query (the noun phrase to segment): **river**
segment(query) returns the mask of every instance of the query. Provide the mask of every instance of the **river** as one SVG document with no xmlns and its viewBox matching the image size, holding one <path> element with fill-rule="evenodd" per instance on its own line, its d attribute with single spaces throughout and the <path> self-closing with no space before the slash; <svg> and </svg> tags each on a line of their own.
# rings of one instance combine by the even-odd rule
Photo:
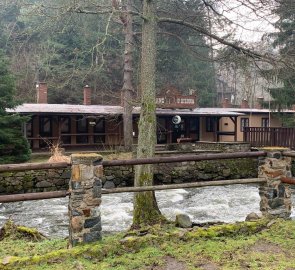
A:
<svg viewBox="0 0 295 270">
<path fill-rule="evenodd" d="M 260 198 L 258 192 L 258 187 L 254 185 L 233 185 L 229 186 L 209 187 L 194 189 L 183 189 L 162 191 L 156 192 L 157 201 L 161 211 L 169 220 L 174 220 L 177 213 L 185 213 L 189 215 L 193 221 L 197 223 L 206 222 L 214 222 L 219 221 L 228 222 L 243 221 L 249 212 L 254 212 L 259 213 L 259 206 Z M 10 217 L 18 224 L 37 228 L 46 235 L 53 238 L 68 236 L 68 216 L 67 212 L 68 198 L 54 199 L 0 204 L 0 226 Z M 104 233 L 111 233 L 126 230 L 131 225 L 132 219 L 132 210 L 133 206 L 132 201 L 133 196 L 130 192 L 121 194 L 103 195 L 101 208 L 102 228 Z M 292 196 L 293 203 L 295 203 L 294 196 Z M 294 211 L 291 216 L 295 216 Z"/>
</svg>

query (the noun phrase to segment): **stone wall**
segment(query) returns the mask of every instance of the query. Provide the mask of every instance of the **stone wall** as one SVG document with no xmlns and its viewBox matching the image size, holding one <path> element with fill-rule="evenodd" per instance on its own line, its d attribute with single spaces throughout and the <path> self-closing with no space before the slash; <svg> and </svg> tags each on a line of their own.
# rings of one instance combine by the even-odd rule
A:
<svg viewBox="0 0 295 270">
<path fill-rule="evenodd" d="M 49 191 L 62 190 L 66 190 L 70 187 L 68 185 L 71 173 L 70 168 L 62 169 L 36 170 L 27 171 L 19 172 L 8 172 L 0 173 L 0 194 L 22 193 L 35 192 Z"/>
<path fill-rule="evenodd" d="M 205 151 L 224 152 L 245 152 L 250 151 L 250 147 L 251 148 L 249 143 L 237 142 L 215 142 L 199 141 L 197 142 L 191 143 L 167 144 L 165 147 L 166 150 L 189 151 Z"/>
<path fill-rule="evenodd" d="M 212 160 L 208 161 L 201 161 L 197 162 L 193 161 L 188 162 L 168 163 L 160 164 L 155 166 L 155 184 L 192 182 L 198 180 L 210 180 L 233 179 L 248 178 L 257 177 L 258 171 L 258 163 L 257 159 L 243 158 L 245 159 Z M 119 186 L 133 186 L 133 168 L 129 166 L 119 166 L 117 167 L 108 167 L 104 168 L 104 177 L 102 177 L 103 185 L 104 188 L 113 188 Z"/>
<path fill-rule="evenodd" d="M 257 159 L 250 159 L 246 159 L 201 161 L 197 162 L 188 162 L 170 163 L 155 165 L 155 184 L 161 184 L 191 182 L 198 180 L 210 180 L 231 179 L 248 178 L 257 177 L 258 171 L 258 163 Z M 58 169 L 40 170 L 21 172 L 12 172 L 0 173 L 0 194 L 22 193 L 48 191 L 61 190 L 67 190 L 70 177 L 70 167 L 66 169 Z M 103 188 L 112 188 L 122 186 L 133 186 L 133 166 L 119 166 L 117 167 L 108 167 L 104 168 L 104 175 L 102 178 Z M 169 155 L 176 155 L 181 153 L 173 150 Z M 164 152 L 159 156 L 167 156 L 169 152 Z"/>
<path fill-rule="evenodd" d="M 257 177 L 257 167 L 258 163 L 257 159 L 232 159 L 228 160 L 214 160 L 204 161 L 194 162 L 196 161 L 173 163 L 169 163 L 163 164 L 156 166 L 155 172 L 156 174 L 155 178 L 158 182 L 163 183 L 175 183 L 192 182 L 198 180 L 203 180 L 205 181 L 210 180 L 233 179 L 248 178 Z"/>
</svg>

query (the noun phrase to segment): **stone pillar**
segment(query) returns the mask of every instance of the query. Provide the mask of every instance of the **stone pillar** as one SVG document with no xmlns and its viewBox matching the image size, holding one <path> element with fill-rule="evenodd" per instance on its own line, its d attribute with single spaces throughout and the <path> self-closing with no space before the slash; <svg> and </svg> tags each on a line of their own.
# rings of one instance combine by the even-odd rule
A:
<svg viewBox="0 0 295 270">
<path fill-rule="evenodd" d="M 69 241 L 70 247 L 77 245 L 79 243 L 86 243 L 96 241 L 101 239 L 101 218 L 100 214 L 101 194 L 101 178 L 103 175 L 102 156 L 92 153 L 88 153 L 86 154 L 71 154 L 71 161 L 72 166 L 71 171 L 71 177 L 69 185 L 70 187 L 69 212 Z"/>
<path fill-rule="evenodd" d="M 277 148 L 273 148 L 271 150 L 260 149 L 267 152 L 267 157 L 260 157 L 259 160 L 258 177 L 266 178 L 267 182 L 260 186 L 259 193 L 261 198 L 260 205 L 260 209 L 263 215 L 271 218 L 276 217 L 287 218 L 290 216 L 292 203 L 291 202 L 291 193 L 289 185 L 282 183 L 280 180 L 282 176 L 291 177 L 291 157 L 283 157 L 282 152 L 288 149 Z"/>
</svg>

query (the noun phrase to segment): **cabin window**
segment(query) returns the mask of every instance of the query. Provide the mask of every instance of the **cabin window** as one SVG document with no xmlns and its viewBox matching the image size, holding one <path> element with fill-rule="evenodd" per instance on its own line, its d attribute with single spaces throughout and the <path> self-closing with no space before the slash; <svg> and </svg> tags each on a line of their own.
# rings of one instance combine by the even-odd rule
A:
<svg viewBox="0 0 295 270">
<path fill-rule="evenodd" d="M 65 133 L 70 133 L 71 128 L 71 124 L 70 117 L 62 117 L 60 118 L 61 128 L 61 133 L 67 134 Z"/>
<path fill-rule="evenodd" d="M 71 142 L 71 135 L 62 135 L 65 134 L 70 134 L 71 132 L 71 118 L 66 116 L 60 118 L 60 123 L 61 127 L 60 128 L 61 136 L 61 140 L 62 144 L 70 144 Z"/>
<path fill-rule="evenodd" d="M 78 144 L 87 143 L 88 143 L 88 137 L 86 133 L 88 132 L 88 123 L 87 118 L 86 118 L 82 116 L 78 116 L 77 119 L 77 138 L 76 140 Z M 82 134 L 85 133 L 85 135 Z"/>
<path fill-rule="evenodd" d="M 49 117 L 45 117 L 41 116 L 40 119 L 40 136 L 43 137 L 51 137 L 52 133 L 52 119 Z"/>
<path fill-rule="evenodd" d="M 190 121 L 190 131 L 193 132 L 197 131 L 198 129 L 198 119 L 192 118 L 188 121 Z"/>
<path fill-rule="evenodd" d="M 269 118 L 262 118 L 261 121 L 261 126 L 264 127 L 269 127 Z"/>
<path fill-rule="evenodd" d="M 82 117 L 78 116 L 80 117 L 77 117 L 77 132 L 80 133 L 87 133 L 88 131 L 88 129 L 87 118 L 80 116 Z"/>
<path fill-rule="evenodd" d="M 26 137 L 28 138 L 33 137 L 33 119 L 29 120 L 26 124 Z"/>
<path fill-rule="evenodd" d="M 214 123 L 215 125 L 214 117 L 207 117 L 205 118 L 206 122 L 206 132 L 213 132 L 214 130 Z"/>
<path fill-rule="evenodd" d="M 93 130 L 94 132 L 94 143 L 104 143 L 105 141 L 105 119 L 103 118 L 99 118 L 98 120 L 94 121 L 95 123 Z"/>
<path fill-rule="evenodd" d="M 240 127 L 240 131 L 243 132 L 245 127 L 249 127 L 249 118 L 241 118 Z"/>
</svg>

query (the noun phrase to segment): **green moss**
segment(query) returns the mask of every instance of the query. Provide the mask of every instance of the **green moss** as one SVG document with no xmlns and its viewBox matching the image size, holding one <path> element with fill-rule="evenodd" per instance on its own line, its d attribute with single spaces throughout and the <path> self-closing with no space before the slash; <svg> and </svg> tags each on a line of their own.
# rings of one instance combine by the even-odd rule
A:
<svg viewBox="0 0 295 270">
<path fill-rule="evenodd" d="M 26 172 L 26 173 L 23 177 L 24 181 L 26 182 L 30 182 L 34 180 L 35 176 L 31 174 L 28 173 L 30 172 Z"/>
<path fill-rule="evenodd" d="M 9 177 L 13 176 L 13 173 L 11 172 L 4 172 L 0 174 L 2 177 Z"/>
<path fill-rule="evenodd" d="M 28 237 L 35 241 L 38 241 L 46 238 L 45 236 L 40 233 L 37 229 L 33 228 L 26 227 L 22 226 L 17 226 L 17 231 L 20 235 L 24 237 Z"/>
<path fill-rule="evenodd" d="M 11 219 L 7 219 L 9 220 L 5 223 L 1 229 L 0 234 L 0 240 L 1 240 L 9 238 L 14 240 L 15 239 L 27 239 L 35 241 L 37 241 L 45 239 L 46 237 L 40 233 L 39 233 L 37 229 L 23 226 L 19 226 L 15 225 L 13 221 Z"/>
<path fill-rule="evenodd" d="M 134 228 L 142 228 L 143 226 L 166 222 L 166 219 L 161 214 L 156 203 L 155 197 L 153 192 L 151 191 L 147 191 L 149 192 L 144 192 L 135 195 L 134 200 L 133 224 Z"/>
<path fill-rule="evenodd" d="M 226 224 L 213 226 L 206 228 L 194 228 L 190 231 L 176 228 L 170 224 L 164 226 L 148 226 L 138 231 L 129 231 L 125 237 L 121 234 L 105 238 L 100 242 L 87 245 L 83 245 L 70 249 L 65 249 L 67 241 L 59 240 L 36 242 L 38 243 L 24 242 L 26 246 L 19 241 L 3 242 L 0 246 L 0 257 L 12 256 L 7 265 L 0 264 L 0 269 L 23 269 L 45 270 L 63 269 L 128 270 L 135 269 L 139 270 L 156 268 L 158 266 L 169 269 L 165 264 L 165 258 L 170 257 L 184 265 L 188 269 L 209 269 L 208 265 L 211 264 L 211 268 L 222 269 L 290 269 L 295 266 L 295 221 L 278 220 L 269 228 L 267 219 L 254 222 L 245 222 L 233 224 Z M 13 246 L 22 250 L 21 257 L 16 257 L 12 249 Z M 9 252 L 1 253 L 6 247 L 10 248 Z"/>
</svg>

